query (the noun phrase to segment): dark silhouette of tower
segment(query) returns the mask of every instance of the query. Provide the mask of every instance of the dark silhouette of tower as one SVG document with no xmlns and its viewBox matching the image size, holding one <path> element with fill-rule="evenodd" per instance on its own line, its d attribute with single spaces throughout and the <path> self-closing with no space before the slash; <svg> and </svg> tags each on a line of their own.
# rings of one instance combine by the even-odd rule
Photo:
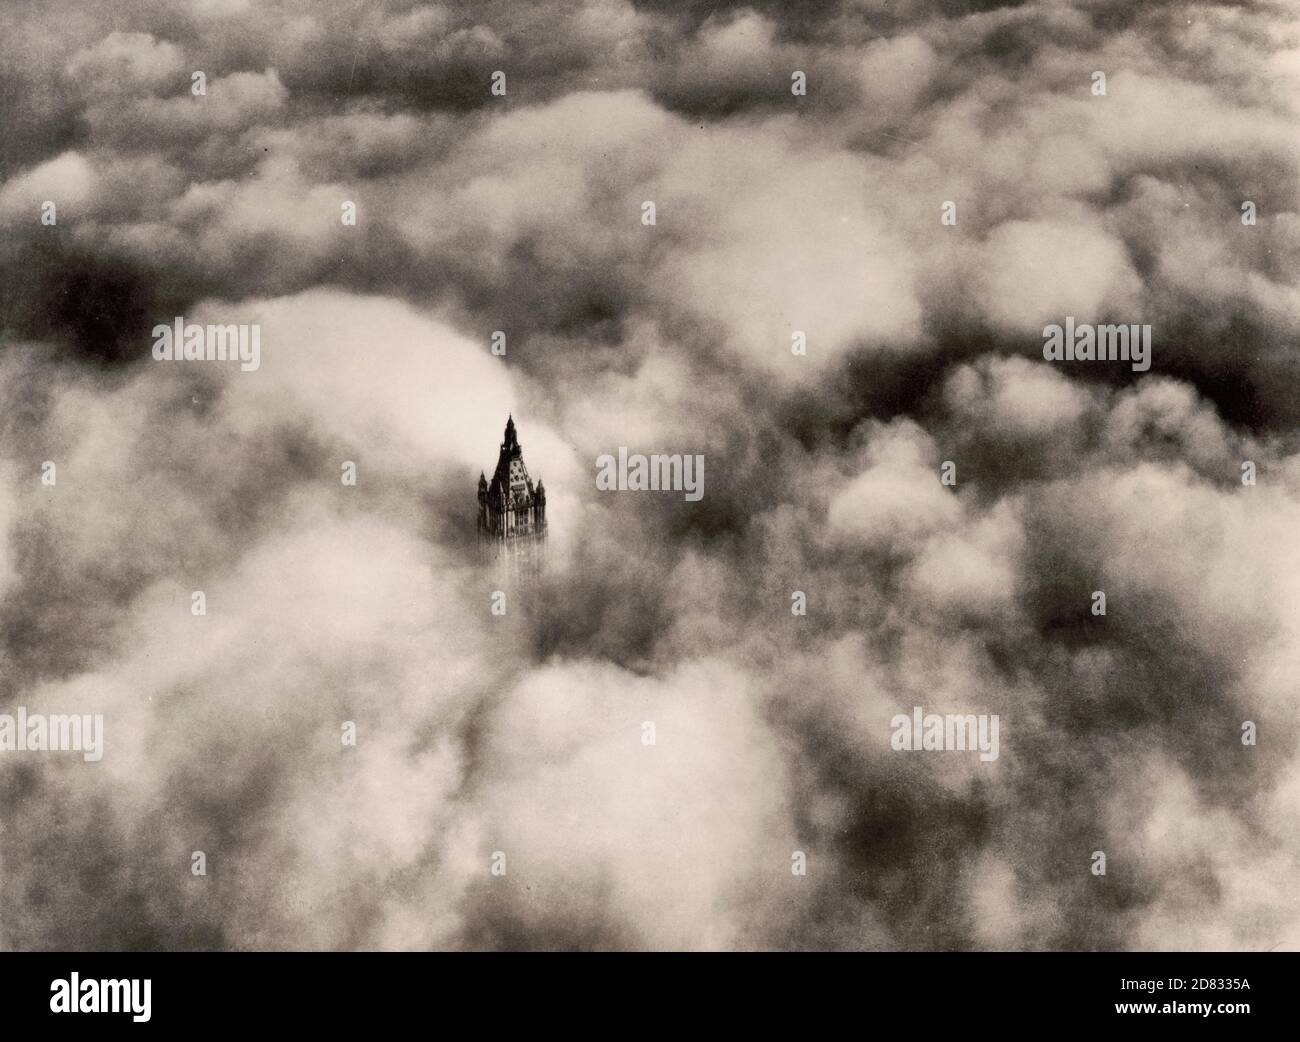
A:
<svg viewBox="0 0 1300 1042">
<path fill-rule="evenodd" d="M 478 486 L 478 535 L 481 561 L 498 564 L 510 576 L 528 577 L 538 575 L 543 568 L 546 537 L 546 493 L 540 477 L 535 488 L 527 472 L 512 416 L 508 420 L 496 467 L 491 482 L 481 473 Z"/>
</svg>

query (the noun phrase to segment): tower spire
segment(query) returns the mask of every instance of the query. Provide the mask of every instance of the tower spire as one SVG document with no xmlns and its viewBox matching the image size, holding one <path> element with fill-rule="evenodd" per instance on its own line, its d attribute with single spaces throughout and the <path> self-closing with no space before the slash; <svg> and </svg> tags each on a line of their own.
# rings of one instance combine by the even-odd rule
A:
<svg viewBox="0 0 1300 1042">
<path fill-rule="evenodd" d="M 536 573 L 541 568 L 546 538 L 545 491 L 540 482 L 535 487 L 526 468 L 511 410 L 508 417 L 494 474 L 489 485 L 484 473 L 480 474 L 478 524 L 481 552 L 485 560 L 504 562 L 512 572 Z"/>
</svg>

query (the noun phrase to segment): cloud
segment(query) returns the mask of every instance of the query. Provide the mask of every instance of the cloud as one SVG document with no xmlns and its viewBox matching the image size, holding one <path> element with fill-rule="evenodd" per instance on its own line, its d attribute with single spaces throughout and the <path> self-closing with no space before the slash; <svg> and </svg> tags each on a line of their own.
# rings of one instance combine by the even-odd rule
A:
<svg viewBox="0 0 1300 1042">
<path fill-rule="evenodd" d="M 121 6 L 56 0 L 0 11 L 0 86 L 12 103 L 0 163 L 0 665 L 6 707 L 105 713 L 104 761 L 2 753 L 4 945 L 20 949 L 1267 948 L 1297 944 L 1295 677 L 1300 664 L 1295 330 L 1300 326 L 1295 25 L 1278 8 L 1193 5 L 804 4 L 563 0 L 546 6 L 137 0 Z M 548 495 L 550 571 L 493 616 L 498 578 L 475 563 L 474 484 L 493 466 L 508 414 Z M 890 717 L 915 708 L 1001 716 L 998 762 L 892 751 Z M 1066 318 L 1153 325 L 1153 368 L 1043 361 L 1042 327 Z M 595 489 L 594 458 L 618 449 L 705 455 L 704 499 Z M 260 324 L 261 366 L 154 361 L 150 330 L 174 320 Z M 1088 867 L 1097 848 L 1111 860 L 1104 893 Z"/>
<path fill-rule="evenodd" d="M 1120 243 L 1093 229 L 1050 222 L 1013 221 L 994 229 L 984 247 L 985 298 L 989 318 L 1001 328 L 1018 333 L 1040 333 L 1045 324 L 1063 323 L 1065 316 L 1077 316 L 1080 323 L 1095 324 L 1089 318 L 1140 314 L 1140 302 L 1129 289 L 1138 281 Z"/>
<path fill-rule="evenodd" d="M 831 499 L 827 518 L 830 531 L 852 536 L 868 545 L 885 549 L 896 548 L 932 531 L 953 524 L 961 512 L 956 500 L 939 486 L 937 461 L 933 460 L 934 450 L 922 433 L 911 424 L 885 432 L 870 444 L 868 467 L 843 486 Z"/>
<path fill-rule="evenodd" d="M 534 673 L 508 696 L 488 725 L 487 755 L 511 768 L 491 783 L 479 804 L 485 841 L 506 852 L 508 873 L 490 901 L 507 909 L 477 910 L 487 920 L 545 946 L 548 935 L 579 931 L 569 941 L 606 947 L 614 937 L 638 947 L 708 949 L 761 946 L 781 914 L 781 892 L 798 893 L 789 867 L 796 844 L 786 806 L 784 768 L 776 739 L 762 722 L 745 677 L 727 664 L 702 660 L 657 680 L 622 674 L 606 665 L 557 663 Z M 585 909 L 601 908 L 604 935 Z M 654 745 L 645 745 L 646 724 L 653 725 Z"/>
<path fill-rule="evenodd" d="M 63 207 L 65 220 L 82 214 L 95 197 L 96 183 L 95 174 L 85 157 L 75 152 L 67 152 L 5 182 L 0 191 L 0 212 L 8 222 L 17 223 L 21 221 L 36 223 L 40 221 L 46 201 L 55 202 L 54 219 L 58 220 L 58 208 Z"/>
<path fill-rule="evenodd" d="M 67 63 L 64 74 L 76 81 L 90 94 L 127 92 L 132 88 L 155 90 L 163 87 L 183 72 L 183 56 L 180 48 L 165 40 L 158 40 L 151 33 L 133 32 L 113 32 L 94 44 L 78 50 Z"/>
</svg>

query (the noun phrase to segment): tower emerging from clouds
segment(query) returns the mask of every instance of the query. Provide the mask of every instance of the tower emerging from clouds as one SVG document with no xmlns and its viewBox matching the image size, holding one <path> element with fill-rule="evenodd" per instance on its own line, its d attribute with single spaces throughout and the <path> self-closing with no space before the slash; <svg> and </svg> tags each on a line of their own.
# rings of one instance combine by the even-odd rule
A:
<svg viewBox="0 0 1300 1042">
<path fill-rule="evenodd" d="M 526 469 L 512 416 L 508 419 L 492 481 L 481 472 L 478 488 L 478 535 L 481 561 L 498 564 L 510 576 L 534 577 L 543 569 L 546 538 L 546 499 L 544 486 L 539 476 L 535 489 Z"/>
</svg>

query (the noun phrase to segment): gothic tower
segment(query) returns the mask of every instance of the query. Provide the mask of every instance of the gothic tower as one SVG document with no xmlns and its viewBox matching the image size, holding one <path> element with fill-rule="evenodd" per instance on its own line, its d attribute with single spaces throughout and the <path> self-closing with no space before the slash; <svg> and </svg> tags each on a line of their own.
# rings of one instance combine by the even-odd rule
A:
<svg viewBox="0 0 1300 1042">
<path fill-rule="evenodd" d="M 478 487 L 478 536 L 481 562 L 497 564 L 511 577 L 528 577 L 538 575 L 543 568 L 546 537 L 546 495 L 540 476 L 535 488 L 524 463 L 512 416 L 508 420 L 493 477 L 490 482 L 481 472 Z"/>
</svg>

